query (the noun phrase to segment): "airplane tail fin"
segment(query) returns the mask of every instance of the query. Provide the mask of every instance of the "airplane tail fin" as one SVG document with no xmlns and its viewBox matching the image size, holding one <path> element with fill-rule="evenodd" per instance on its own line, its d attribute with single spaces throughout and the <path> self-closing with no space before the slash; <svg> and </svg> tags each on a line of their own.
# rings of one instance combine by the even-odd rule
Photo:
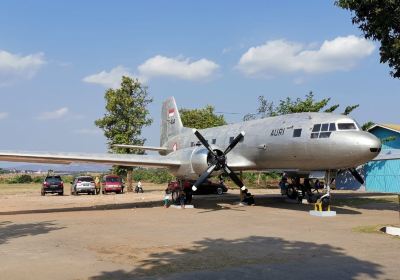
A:
<svg viewBox="0 0 400 280">
<path fill-rule="evenodd" d="M 168 140 L 170 138 L 177 135 L 182 131 L 183 127 L 179 112 L 175 100 L 173 96 L 163 102 L 161 114 L 161 127 L 160 142 L 160 146 L 163 146 Z"/>
</svg>

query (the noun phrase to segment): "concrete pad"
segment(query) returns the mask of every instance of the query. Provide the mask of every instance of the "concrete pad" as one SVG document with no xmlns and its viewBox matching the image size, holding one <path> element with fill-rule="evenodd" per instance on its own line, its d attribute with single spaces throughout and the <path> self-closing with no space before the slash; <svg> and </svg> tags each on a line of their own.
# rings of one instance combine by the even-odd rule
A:
<svg viewBox="0 0 400 280">
<path fill-rule="evenodd" d="M 170 208 L 181 209 L 183 208 L 179 205 L 174 205 L 174 204 L 170 206 Z M 194 207 L 194 205 L 185 205 L 184 209 L 193 209 Z"/>
<path fill-rule="evenodd" d="M 331 217 L 336 216 L 336 211 L 321 211 L 311 210 L 309 211 L 310 215 L 314 216 L 323 217 Z"/>
<path fill-rule="evenodd" d="M 388 234 L 396 236 L 400 236 L 400 228 L 398 227 L 387 226 L 386 228 L 385 226 L 383 231 Z"/>
</svg>

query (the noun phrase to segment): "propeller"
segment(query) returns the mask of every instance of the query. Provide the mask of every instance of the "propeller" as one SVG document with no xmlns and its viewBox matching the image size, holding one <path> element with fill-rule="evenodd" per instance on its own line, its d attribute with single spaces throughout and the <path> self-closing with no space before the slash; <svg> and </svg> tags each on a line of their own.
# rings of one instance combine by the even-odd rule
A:
<svg viewBox="0 0 400 280">
<path fill-rule="evenodd" d="M 209 151 L 209 166 L 205 172 L 201 175 L 193 185 L 192 188 L 193 191 L 196 191 L 198 186 L 200 186 L 211 174 L 215 170 L 223 170 L 225 174 L 229 176 L 236 185 L 240 187 L 243 192 L 246 188 L 242 181 L 240 179 L 227 164 L 226 160 L 226 156 L 243 138 L 245 134 L 243 131 L 236 136 L 233 140 L 223 152 L 217 150 L 213 150 L 206 140 L 197 129 L 193 129 L 193 132 L 206 149 Z"/>
<path fill-rule="evenodd" d="M 363 185 L 365 181 L 364 180 L 355 168 L 350 168 L 348 169 L 353 176 L 359 183 Z"/>
</svg>

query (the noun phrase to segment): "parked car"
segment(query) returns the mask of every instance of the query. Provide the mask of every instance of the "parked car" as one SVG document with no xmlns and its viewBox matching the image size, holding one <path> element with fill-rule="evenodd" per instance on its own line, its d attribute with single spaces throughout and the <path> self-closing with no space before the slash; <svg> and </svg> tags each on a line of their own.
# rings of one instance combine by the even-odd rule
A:
<svg viewBox="0 0 400 280">
<path fill-rule="evenodd" d="M 195 194 L 216 194 L 221 195 L 226 192 L 228 191 L 227 187 L 223 184 L 219 183 L 215 183 L 209 180 L 206 180 L 203 184 L 199 186 L 195 192 L 192 193 Z M 180 188 L 178 181 L 170 181 L 167 189 L 171 192 L 178 190 L 179 192 Z M 195 182 L 194 180 L 185 180 L 182 182 L 184 190 L 192 190 L 192 187 Z"/>
<path fill-rule="evenodd" d="M 124 186 L 121 178 L 117 175 L 106 175 L 102 177 L 101 185 L 102 183 L 102 190 L 103 194 L 105 194 L 109 192 L 114 192 L 118 194 L 123 193 Z"/>
<path fill-rule="evenodd" d="M 62 180 L 60 176 L 52 175 L 48 175 L 44 180 L 43 185 L 42 183 L 41 194 L 43 196 L 45 196 L 46 193 L 56 193 L 59 195 L 63 195 L 64 193 L 64 185 Z"/>
<path fill-rule="evenodd" d="M 71 195 L 77 195 L 80 193 L 85 193 L 95 195 L 96 193 L 96 189 L 94 180 L 92 176 L 79 176 L 75 178 L 73 182 L 71 182 Z"/>
</svg>

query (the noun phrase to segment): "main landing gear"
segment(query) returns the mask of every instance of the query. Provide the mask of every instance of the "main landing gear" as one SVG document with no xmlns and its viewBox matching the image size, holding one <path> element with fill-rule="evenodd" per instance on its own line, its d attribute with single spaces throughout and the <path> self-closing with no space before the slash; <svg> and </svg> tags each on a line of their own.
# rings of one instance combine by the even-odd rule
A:
<svg viewBox="0 0 400 280">
<path fill-rule="evenodd" d="M 330 193 L 332 180 L 335 176 L 336 172 L 326 171 L 324 180 L 325 184 L 321 182 L 317 179 L 304 178 L 303 182 L 302 184 L 300 176 L 291 177 L 291 182 L 289 183 L 287 175 L 283 175 L 282 179 L 279 184 L 281 190 L 281 194 L 292 200 L 296 200 L 300 203 L 302 203 L 303 199 L 306 199 L 308 203 L 312 203 L 316 204 L 316 209 L 318 208 L 319 211 L 328 211 L 330 208 L 330 204 L 331 200 Z"/>
</svg>

